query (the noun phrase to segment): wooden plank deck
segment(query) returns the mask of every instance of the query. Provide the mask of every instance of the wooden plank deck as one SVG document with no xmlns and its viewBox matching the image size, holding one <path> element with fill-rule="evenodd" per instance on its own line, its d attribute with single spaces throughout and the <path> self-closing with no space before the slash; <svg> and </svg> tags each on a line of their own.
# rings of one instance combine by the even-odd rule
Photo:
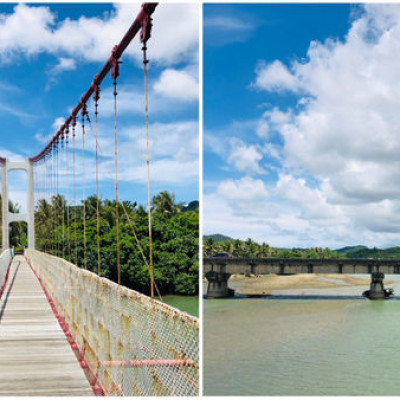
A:
<svg viewBox="0 0 400 400">
<path fill-rule="evenodd" d="M 12 264 L 6 289 L 0 301 L 0 395 L 6 396 L 93 396 L 93 392 L 50 306 L 38 281 L 22 256 L 16 256 Z"/>
</svg>

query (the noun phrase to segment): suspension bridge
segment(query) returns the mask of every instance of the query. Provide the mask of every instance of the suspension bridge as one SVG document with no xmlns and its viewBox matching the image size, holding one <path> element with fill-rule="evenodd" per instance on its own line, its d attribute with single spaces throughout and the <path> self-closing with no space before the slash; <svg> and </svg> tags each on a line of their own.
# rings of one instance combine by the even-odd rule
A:
<svg viewBox="0 0 400 400">
<path fill-rule="evenodd" d="M 147 43 L 151 35 L 152 17 L 158 3 L 144 3 L 140 12 L 118 45 L 113 48 L 110 57 L 60 128 L 40 153 L 22 162 L 0 158 L 1 182 L 2 253 L 0 257 L 0 395 L 110 395 L 143 396 L 199 395 L 199 320 L 163 303 L 154 277 L 150 176 L 149 130 L 147 83 Z M 119 199 L 118 178 L 117 82 L 120 74 L 120 60 L 125 50 L 138 33 L 143 54 L 146 142 L 146 156 L 148 191 L 148 236 L 143 246 L 127 204 Z M 99 159 L 102 155 L 98 134 L 98 107 L 102 82 L 109 73 L 113 82 L 114 112 L 114 168 L 108 170 L 115 184 L 114 212 L 116 240 L 114 246 L 115 282 L 102 276 L 103 256 L 100 247 L 101 237 L 107 233 L 101 222 L 99 192 Z M 148 270 L 150 297 L 121 285 L 121 218 L 123 218 L 142 259 L 140 267 Z M 93 140 L 96 156 L 96 225 L 88 224 L 85 185 L 85 157 L 89 140 Z M 14 170 L 22 170 L 27 172 L 27 212 L 22 214 L 9 212 L 8 173 Z M 27 247 L 22 255 L 15 255 L 10 247 L 9 227 L 12 222 L 25 222 L 27 226 Z M 41 221 L 34 220 L 38 202 L 43 207 Z M 97 254 L 89 250 L 89 241 L 97 244 Z M 94 107 L 94 117 L 90 118 L 88 104 L 91 100 Z M 39 238 L 42 244 L 41 252 L 35 249 L 35 243 Z M 82 192 L 78 194 L 78 178 Z M 161 300 L 154 299 L 156 291 Z M 78 205 L 78 195 L 83 200 Z"/>
</svg>

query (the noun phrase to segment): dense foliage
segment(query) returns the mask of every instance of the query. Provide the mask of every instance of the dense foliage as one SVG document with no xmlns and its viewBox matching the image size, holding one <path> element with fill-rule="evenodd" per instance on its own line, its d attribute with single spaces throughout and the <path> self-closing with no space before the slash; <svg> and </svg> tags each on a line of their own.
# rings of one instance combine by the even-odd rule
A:
<svg viewBox="0 0 400 400">
<path fill-rule="evenodd" d="M 265 243 L 259 244 L 251 239 L 244 241 L 236 239 L 232 239 L 223 241 L 217 241 L 210 237 L 205 237 L 203 241 L 203 253 L 204 257 L 210 257 L 219 252 L 227 252 L 231 254 L 235 257 L 252 258 L 311 258 L 315 259 L 322 258 L 345 258 L 345 256 L 328 248 L 319 248 L 319 247 L 304 249 L 285 249 L 272 247 Z"/>
<path fill-rule="evenodd" d="M 166 192 L 162 192 L 152 199 L 152 230 L 154 254 L 154 270 L 155 280 L 161 294 L 178 294 L 193 295 L 198 293 L 198 234 L 199 224 L 198 207 L 185 207 L 176 203 L 173 195 Z M 41 199 L 38 203 L 35 214 L 36 248 L 40 250 L 75 262 L 75 231 L 78 266 L 84 267 L 84 239 L 83 206 L 67 206 L 64 198 L 59 195 L 52 197 L 51 202 Z M 147 259 L 149 254 L 148 221 L 147 210 L 143 207 L 131 202 L 119 202 L 120 240 L 121 284 L 147 294 L 151 291 L 149 273 L 133 234 L 133 227 Z M 111 200 L 99 200 L 100 219 L 101 276 L 117 281 L 116 232 L 116 203 Z M 97 226 L 96 213 L 97 201 L 95 196 L 89 196 L 85 202 L 86 226 L 86 263 L 88 269 L 97 272 Z"/>
</svg>

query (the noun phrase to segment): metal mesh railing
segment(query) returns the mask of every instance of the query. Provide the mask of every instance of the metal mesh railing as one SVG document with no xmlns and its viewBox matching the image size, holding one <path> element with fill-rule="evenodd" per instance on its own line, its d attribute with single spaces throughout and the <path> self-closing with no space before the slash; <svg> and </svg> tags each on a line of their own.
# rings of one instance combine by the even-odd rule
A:
<svg viewBox="0 0 400 400">
<path fill-rule="evenodd" d="M 26 255 L 32 267 L 38 275 L 52 298 L 59 312 L 67 322 L 76 342 L 98 378 L 107 395 L 148 396 L 181 396 L 198 395 L 199 381 L 199 324 L 198 319 L 140 293 L 126 288 L 86 270 L 81 269 L 62 259 L 33 250 L 27 250 Z"/>
<path fill-rule="evenodd" d="M 12 258 L 10 249 L 7 249 L 2 252 L 0 256 L 0 297 L 3 292 L 5 287 L 7 275 L 8 273 L 8 268 Z"/>
</svg>

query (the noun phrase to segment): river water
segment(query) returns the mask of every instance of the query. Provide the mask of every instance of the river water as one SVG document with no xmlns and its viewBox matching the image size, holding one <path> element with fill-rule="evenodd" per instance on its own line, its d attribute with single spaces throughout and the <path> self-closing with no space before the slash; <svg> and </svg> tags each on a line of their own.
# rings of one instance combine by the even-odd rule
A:
<svg viewBox="0 0 400 400">
<path fill-rule="evenodd" d="M 188 296 L 172 295 L 168 295 L 163 297 L 163 301 L 167 304 L 176 308 L 190 315 L 197 317 L 199 316 L 199 296 Z"/>
<path fill-rule="evenodd" d="M 204 299 L 204 395 L 400 395 L 400 296 L 400 276 L 387 275 L 385 281 L 395 281 L 392 285 L 385 286 L 395 288 L 395 297 L 389 300 L 371 301 L 359 295 L 366 287 L 347 286 L 343 288 L 275 291 L 279 296 L 257 299 L 238 298 L 214 300 Z M 353 276 L 369 278 L 368 274 Z"/>
</svg>

